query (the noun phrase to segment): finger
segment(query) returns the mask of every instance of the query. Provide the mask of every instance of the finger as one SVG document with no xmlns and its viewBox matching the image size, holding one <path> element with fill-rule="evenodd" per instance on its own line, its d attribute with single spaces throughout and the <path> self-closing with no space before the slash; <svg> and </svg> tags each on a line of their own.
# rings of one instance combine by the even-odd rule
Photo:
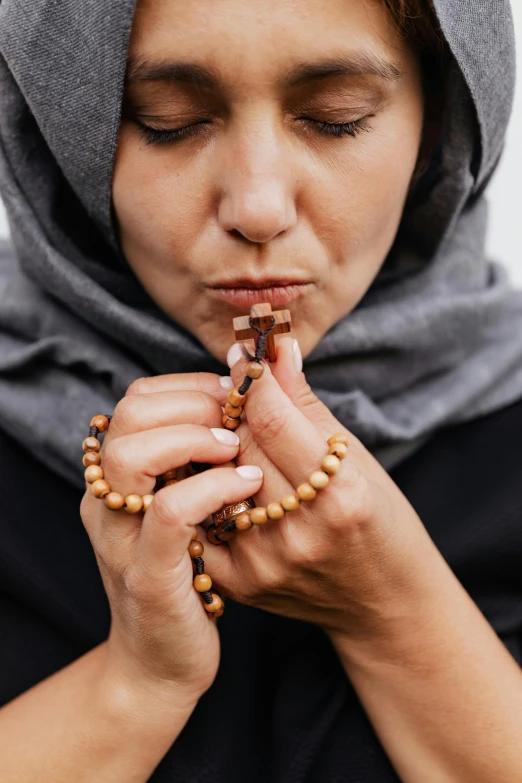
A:
<svg viewBox="0 0 522 783">
<path fill-rule="evenodd" d="M 196 524 L 226 504 L 238 502 L 246 499 L 258 491 L 262 485 L 263 475 L 261 470 L 248 472 L 250 476 L 254 473 L 258 477 L 247 477 L 231 467 L 216 471 L 210 470 L 187 479 L 177 484 L 163 488 L 155 495 L 152 503 L 144 517 L 136 552 L 151 569 L 175 568 L 184 556 Z"/>
<path fill-rule="evenodd" d="M 145 394 L 170 391 L 196 391 L 209 394 L 223 404 L 227 394 L 232 386 L 229 376 L 219 376 L 213 373 L 202 373 L 181 373 L 139 378 L 132 383 L 127 390 L 126 395 Z"/>
</svg>

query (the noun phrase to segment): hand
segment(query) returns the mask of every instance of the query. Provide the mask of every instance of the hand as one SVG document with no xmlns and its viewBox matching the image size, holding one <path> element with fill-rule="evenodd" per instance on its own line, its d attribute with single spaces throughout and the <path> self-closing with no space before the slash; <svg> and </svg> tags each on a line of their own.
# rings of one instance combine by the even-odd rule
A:
<svg viewBox="0 0 522 783">
<path fill-rule="evenodd" d="M 197 699 L 213 682 L 219 663 L 219 638 L 215 622 L 211 619 L 193 585 L 193 570 L 188 548 L 196 525 L 224 504 L 246 499 L 260 488 L 263 478 L 245 478 L 232 467 L 223 467 L 193 476 L 159 490 L 146 514 L 129 515 L 126 511 L 111 511 L 87 489 L 81 505 L 82 518 L 95 552 L 110 605 L 112 620 L 107 650 L 115 672 L 124 672 L 130 682 L 159 684 L 166 689 L 171 683 Z M 226 392 L 214 374 L 192 374 L 143 379 L 134 383 L 117 406 L 102 447 L 102 466 L 107 480 L 115 490 L 124 495 L 135 493 L 142 495 L 152 492 L 158 475 L 192 461 L 220 464 L 230 462 L 238 453 L 237 436 L 221 428 L 222 409 Z M 206 544 L 206 535 L 201 531 L 200 540 Z M 219 442 L 220 435 L 233 443 Z"/>
<path fill-rule="evenodd" d="M 345 431 L 349 440 L 348 454 L 337 473 L 315 499 L 277 521 L 236 534 L 227 546 L 206 548 L 206 568 L 225 595 L 243 603 L 319 625 L 330 634 L 340 634 L 351 639 L 381 639 L 398 627 L 396 622 L 428 584 L 431 565 L 440 556 L 411 505 L 386 472 L 354 435 L 346 431 L 308 386 L 302 373 L 293 368 L 292 339 L 286 336 L 278 341 L 278 358 L 252 386 L 248 394 L 243 422 L 237 431 L 242 442 L 238 462 L 260 465 L 264 473 L 263 487 L 256 497 L 258 506 L 281 500 L 318 469 L 328 449 L 326 439 L 332 434 Z M 243 380 L 246 359 L 242 358 L 231 370 L 236 386 Z"/>
</svg>

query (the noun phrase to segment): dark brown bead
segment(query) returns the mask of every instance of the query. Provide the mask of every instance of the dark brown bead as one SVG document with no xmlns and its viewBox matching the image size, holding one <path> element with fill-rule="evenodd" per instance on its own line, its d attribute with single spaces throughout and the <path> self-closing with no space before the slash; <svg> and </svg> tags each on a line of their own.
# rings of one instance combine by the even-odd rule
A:
<svg viewBox="0 0 522 783">
<path fill-rule="evenodd" d="M 226 415 L 224 415 L 222 419 L 222 423 L 225 428 L 230 430 L 234 430 L 238 428 L 241 422 L 239 418 L 231 418 Z"/>
<path fill-rule="evenodd" d="M 110 492 L 105 498 L 105 503 L 108 508 L 112 510 L 118 510 L 122 509 L 125 503 L 125 499 L 120 493 L 116 492 Z"/>
<path fill-rule="evenodd" d="M 259 362 L 255 361 L 250 361 L 247 365 L 245 370 L 247 377 L 254 379 L 259 379 L 263 374 L 264 370 L 264 366 Z"/>
<path fill-rule="evenodd" d="M 227 542 L 221 540 L 216 537 L 216 525 L 210 525 L 206 531 L 207 540 L 214 545 L 218 546 L 223 545 Z"/>
<path fill-rule="evenodd" d="M 283 518 L 285 514 L 285 510 L 281 504 L 282 503 L 274 502 L 267 505 L 266 511 L 268 518 L 272 520 L 279 520 Z"/>
<path fill-rule="evenodd" d="M 96 427 L 100 432 L 104 432 L 108 429 L 109 425 L 109 420 L 106 416 L 102 415 L 97 415 L 92 418 L 90 424 L 91 427 Z"/>
<path fill-rule="evenodd" d="M 225 405 L 225 414 L 231 418 L 239 418 L 243 412 L 243 408 L 234 406 L 227 402 Z"/>
<path fill-rule="evenodd" d="M 192 558 L 201 557 L 204 551 L 204 545 L 199 541 L 191 541 L 188 548 L 189 553 Z"/>
<path fill-rule="evenodd" d="M 235 520 L 236 528 L 239 531 L 244 531 L 250 529 L 253 525 L 252 521 L 250 520 L 250 516 L 248 512 L 243 512 L 237 516 Z"/>
<path fill-rule="evenodd" d="M 109 483 L 105 480 L 101 479 L 94 482 L 91 486 L 91 491 L 94 496 L 98 498 L 103 498 L 109 494 L 111 490 Z"/>
<path fill-rule="evenodd" d="M 141 496 L 133 493 L 125 497 L 125 501 L 124 510 L 130 514 L 137 513 L 141 511 L 143 507 L 143 501 Z"/>
<path fill-rule="evenodd" d="M 195 588 L 198 592 L 204 592 L 210 590 L 212 586 L 212 581 L 210 576 L 206 574 L 202 574 L 194 577 L 193 583 Z"/>
<path fill-rule="evenodd" d="M 92 452 L 90 451 L 98 452 L 100 449 L 100 443 L 97 438 L 91 437 L 87 437 L 82 444 L 82 448 L 84 452 Z"/>
<path fill-rule="evenodd" d="M 104 472 L 100 465 L 92 465 L 87 467 L 84 473 L 84 476 L 87 483 L 92 484 L 96 481 L 104 478 Z"/>
<path fill-rule="evenodd" d="M 228 393 L 227 398 L 227 402 L 231 405 L 237 407 L 242 407 L 246 399 L 246 395 L 240 394 L 238 388 L 234 388 Z"/>
<path fill-rule="evenodd" d="M 83 464 L 85 467 L 94 466 L 99 466 L 101 463 L 101 455 L 97 452 L 92 451 L 85 453 L 82 459 Z"/>
<path fill-rule="evenodd" d="M 224 530 L 222 525 L 218 525 L 215 532 L 218 538 L 224 541 L 228 541 L 232 539 L 235 534 L 235 530 L 225 531 Z"/>
</svg>

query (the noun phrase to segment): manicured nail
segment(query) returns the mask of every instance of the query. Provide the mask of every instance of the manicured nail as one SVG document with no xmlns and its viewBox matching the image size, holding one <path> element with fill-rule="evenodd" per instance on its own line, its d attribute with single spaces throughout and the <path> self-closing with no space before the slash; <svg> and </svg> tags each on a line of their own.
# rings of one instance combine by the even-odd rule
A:
<svg viewBox="0 0 522 783">
<path fill-rule="evenodd" d="M 229 376 L 223 376 L 219 378 L 219 382 L 222 387 L 229 390 L 234 388 L 234 384 L 231 377 Z"/>
<path fill-rule="evenodd" d="M 235 364 L 243 357 L 243 352 L 240 344 L 234 343 L 229 350 L 227 356 L 227 362 L 228 366 L 232 369 Z"/>
<path fill-rule="evenodd" d="M 294 367 L 296 372 L 299 373 L 302 371 L 303 366 L 303 362 L 302 355 L 298 341 L 294 339 L 292 348 L 293 354 Z"/>
<path fill-rule="evenodd" d="M 263 477 L 263 472 L 258 466 L 250 465 L 244 465 L 236 468 L 237 473 L 244 478 L 252 480 L 258 480 Z"/>
<path fill-rule="evenodd" d="M 238 446 L 240 441 L 235 432 L 222 428 L 211 428 L 210 432 L 211 431 L 216 439 L 221 443 L 225 445 L 232 446 Z"/>
</svg>

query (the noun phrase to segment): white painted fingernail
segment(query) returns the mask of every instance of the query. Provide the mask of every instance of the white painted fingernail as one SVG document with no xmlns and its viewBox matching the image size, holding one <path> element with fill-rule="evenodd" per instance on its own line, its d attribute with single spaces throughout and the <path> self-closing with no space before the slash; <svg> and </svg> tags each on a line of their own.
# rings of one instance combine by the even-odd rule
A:
<svg viewBox="0 0 522 783">
<path fill-rule="evenodd" d="M 235 432 L 222 428 L 211 428 L 210 432 L 211 431 L 216 439 L 221 443 L 225 445 L 234 446 L 238 446 L 240 441 Z"/>
<path fill-rule="evenodd" d="M 237 473 L 244 478 L 252 480 L 258 480 L 263 477 L 263 472 L 258 466 L 250 465 L 244 465 L 236 468 Z"/>
<path fill-rule="evenodd" d="M 229 390 L 234 388 L 234 384 L 231 377 L 229 376 L 223 376 L 219 378 L 219 382 L 222 387 Z"/>
<path fill-rule="evenodd" d="M 292 348 L 293 354 L 294 367 L 296 372 L 299 373 L 302 371 L 303 366 L 303 362 L 302 355 L 298 341 L 294 339 Z"/>
<path fill-rule="evenodd" d="M 235 364 L 243 357 L 243 352 L 240 344 L 234 343 L 229 350 L 227 354 L 227 362 L 228 366 L 232 369 Z"/>
</svg>

